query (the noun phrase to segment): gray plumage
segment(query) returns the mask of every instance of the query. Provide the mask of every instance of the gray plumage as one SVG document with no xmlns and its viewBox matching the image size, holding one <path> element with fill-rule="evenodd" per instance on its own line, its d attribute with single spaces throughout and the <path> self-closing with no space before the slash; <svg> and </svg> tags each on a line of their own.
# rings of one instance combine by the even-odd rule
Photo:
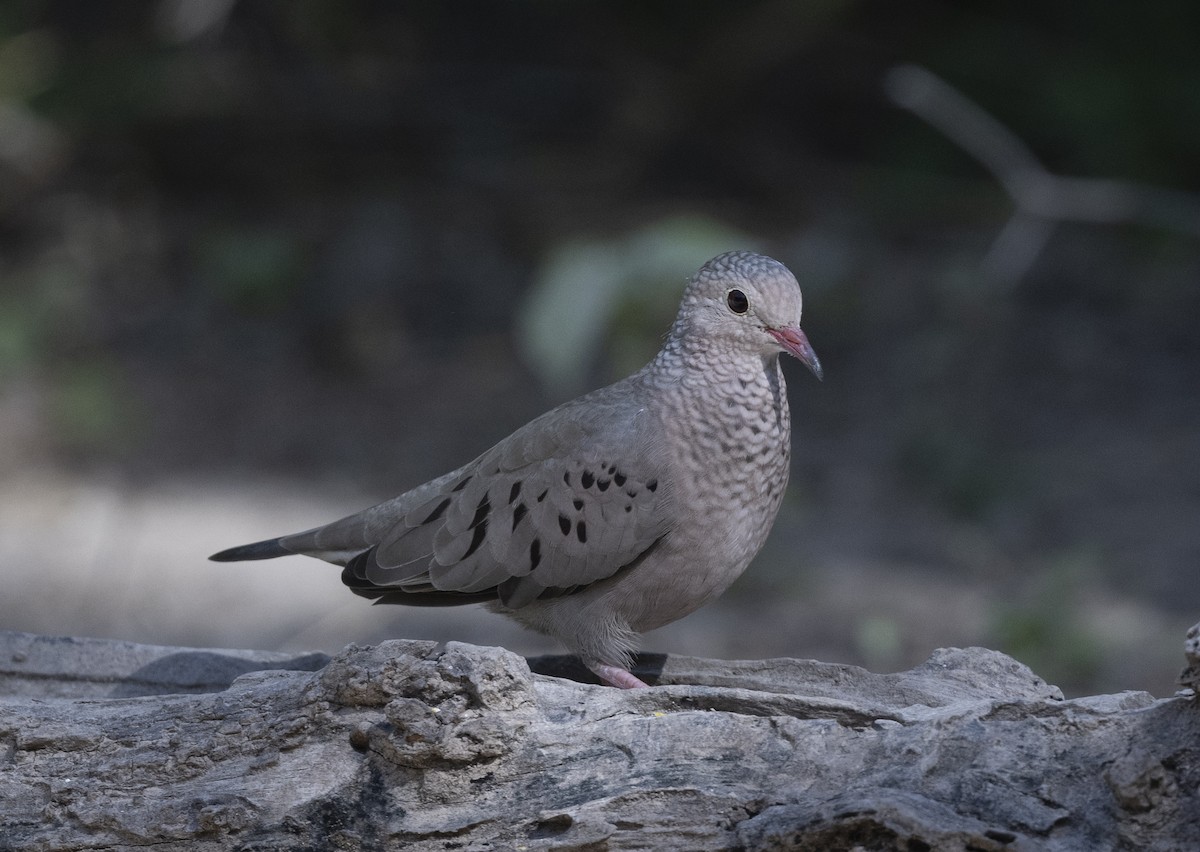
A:
<svg viewBox="0 0 1200 852">
<path fill-rule="evenodd" d="M 674 621 L 717 597 L 740 575 L 763 544 L 779 508 L 789 474 L 790 416 L 778 355 L 784 350 L 801 359 L 820 379 L 821 367 L 799 325 L 803 300 L 796 280 L 782 264 L 756 253 L 732 252 L 710 260 L 689 280 L 675 324 L 657 358 L 632 376 L 562 405 L 537 418 L 466 465 L 388 501 L 322 527 L 223 551 L 210 558 L 226 562 L 304 553 L 343 566 L 342 580 L 356 593 L 386 604 L 447 605 L 486 601 L 491 608 L 561 640 L 607 683 L 622 687 L 643 686 L 628 670 L 637 634 Z"/>
</svg>

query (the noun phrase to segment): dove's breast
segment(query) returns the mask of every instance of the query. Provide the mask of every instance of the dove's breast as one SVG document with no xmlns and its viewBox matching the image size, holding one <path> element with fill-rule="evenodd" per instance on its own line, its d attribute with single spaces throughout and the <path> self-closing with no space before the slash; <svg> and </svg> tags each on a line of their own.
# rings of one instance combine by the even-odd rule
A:
<svg viewBox="0 0 1200 852">
<path fill-rule="evenodd" d="M 680 382 L 664 395 L 658 412 L 672 474 L 672 528 L 657 551 L 629 579 L 628 596 L 621 606 L 636 631 L 648 630 L 682 617 L 720 595 L 746 568 L 763 545 L 779 509 L 788 479 L 790 455 L 790 420 L 784 384 L 775 356 L 740 366 L 725 361 L 706 375 L 707 384 Z"/>
</svg>

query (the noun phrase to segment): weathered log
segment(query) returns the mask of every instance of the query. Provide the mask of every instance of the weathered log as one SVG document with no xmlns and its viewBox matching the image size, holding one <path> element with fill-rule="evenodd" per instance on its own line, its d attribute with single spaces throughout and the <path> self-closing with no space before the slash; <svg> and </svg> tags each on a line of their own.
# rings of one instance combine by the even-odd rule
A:
<svg viewBox="0 0 1200 852">
<path fill-rule="evenodd" d="M 873 674 L 856 667 L 787 659 L 744 662 L 644 656 L 638 675 L 663 685 L 629 692 L 533 673 L 525 660 L 502 649 L 403 640 L 347 649 L 333 657 L 169 648 L 0 633 L 0 849 L 356 850 L 849 849 L 1075 850 L 1200 848 L 1200 713 L 1189 695 L 1157 700 L 1142 692 L 1069 700 L 1013 659 L 986 649 L 942 650 L 908 673 Z M 569 669 L 560 657 L 531 661 L 541 671 Z"/>
</svg>

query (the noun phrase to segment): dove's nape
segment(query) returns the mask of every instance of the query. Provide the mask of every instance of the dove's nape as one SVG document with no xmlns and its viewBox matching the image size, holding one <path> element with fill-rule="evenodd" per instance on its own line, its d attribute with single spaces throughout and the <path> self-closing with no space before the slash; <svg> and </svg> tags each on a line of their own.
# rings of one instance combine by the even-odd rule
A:
<svg viewBox="0 0 1200 852">
<path fill-rule="evenodd" d="M 674 325 L 661 351 L 646 367 L 626 379 L 562 405 L 530 422 L 466 465 L 377 506 L 309 531 L 222 551 L 210 558 L 226 562 L 304 553 L 343 566 L 342 579 L 355 593 L 385 604 L 446 605 L 481 601 L 530 627 L 558 638 L 606 683 L 623 688 L 646 686 L 629 671 L 637 635 L 683 617 L 718 596 L 746 567 L 765 540 L 780 505 L 788 476 L 791 421 L 778 354 L 791 353 L 821 379 L 821 364 L 800 327 L 802 300 L 797 281 L 781 263 L 755 253 L 733 252 L 711 259 L 689 281 Z"/>
</svg>

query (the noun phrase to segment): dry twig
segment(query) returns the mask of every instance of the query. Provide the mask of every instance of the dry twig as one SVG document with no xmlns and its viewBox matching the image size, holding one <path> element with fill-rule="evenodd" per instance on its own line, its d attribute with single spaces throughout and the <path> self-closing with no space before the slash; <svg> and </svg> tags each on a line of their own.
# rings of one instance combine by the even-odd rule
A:
<svg viewBox="0 0 1200 852">
<path fill-rule="evenodd" d="M 983 272 L 996 282 L 1014 285 L 1026 273 L 1048 241 L 1058 222 L 1071 221 L 1105 224 L 1129 223 L 1171 230 L 1200 237 L 1200 199 L 1194 194 L 1152 187 L 1128 181 L 1057 176 L 1049 172 L 1020 138 L 987 112 L 929 70 L 913 65 L 900 65 L 888 71 L 884 86 L 892 102 L 924 119 L 978 161 L 998 180 L 1017 207 L 1013 215 L 994 241 L 982 263 Z"/>
</svg>

